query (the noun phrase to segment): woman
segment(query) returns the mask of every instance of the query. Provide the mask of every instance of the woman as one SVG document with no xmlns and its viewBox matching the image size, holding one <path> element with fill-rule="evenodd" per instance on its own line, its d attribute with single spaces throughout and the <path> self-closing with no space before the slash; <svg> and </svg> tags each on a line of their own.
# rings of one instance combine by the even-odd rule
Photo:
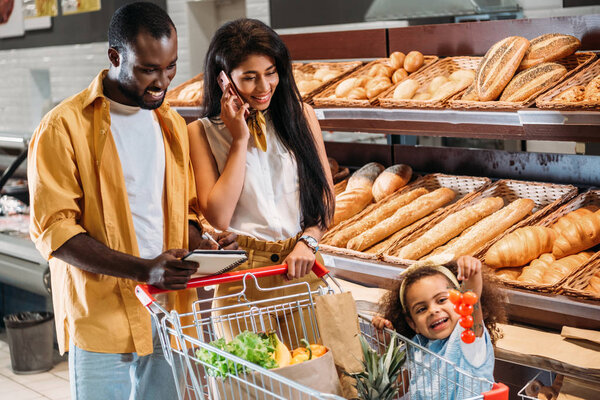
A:
<svg viewBox="0 0 600 400">
<path fill-rule="evenodd" d="M 302 102 L 294 81 L 289 53 L 281 38 L 269 27 L 257 20 L 241 19 L 224 24 L 212 38 L 205 62 L 203 118 L 189 125 L 190 146 L 200 206 L 207 221 L 216 228 L 237 233 L 239 246 L 248 252 L 249 261 L 239 269 L 245 269 L 283 263 L 288 265 L 287 279 L 297 282 L 309 282 L 313 288 L 319 283 L 310 270 L 317 256 L 317 245 L 333 214 L 334 202 L 331 177 L 320 128 L 313 109 Z M 246 290 L 246 298 L 250 301 L 284 295 L 284 290 L 261 292 L 252 284 Z M 240 292 L 243 284 L 228 284 L 217 287 L 215 297 Z M 260 287 L 272 287 L 287 284 L 282 276 L 260 279 Z M 234 84 L 221 91 L 217 79 L 223 70 Z M 237 297 L 215 301 L 214 308 L 237 304 Z M 247 328 L 243 326 L 232 327 L 229 323 L 224 332 L 229 336 Z M 283 322 L 271 320 L 272 329 Z M 297 345 L 290 334 L 287 343 Z M 236 99 L 235 88 L 244 103 Z M 231 309 L 220 312 L 225 315 L 235 309 Z M 249 113 L 248 123 L 244 117 Z"/>
</svg>

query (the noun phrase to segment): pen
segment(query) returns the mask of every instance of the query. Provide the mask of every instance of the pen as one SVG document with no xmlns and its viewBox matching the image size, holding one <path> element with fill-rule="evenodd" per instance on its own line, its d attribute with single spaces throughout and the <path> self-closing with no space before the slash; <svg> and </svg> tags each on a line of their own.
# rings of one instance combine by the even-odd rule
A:
<svg viewBox="0 0 600 400">
<path fill-rule="evenodd" d="M 212 242 L 217 245 L 217 247 L 220 251 L 221 247 L 217 241 L 209 234 L 205 232 L 202 234 L 202 238 L 206 240 L 208 240 Z"/>
</svg>

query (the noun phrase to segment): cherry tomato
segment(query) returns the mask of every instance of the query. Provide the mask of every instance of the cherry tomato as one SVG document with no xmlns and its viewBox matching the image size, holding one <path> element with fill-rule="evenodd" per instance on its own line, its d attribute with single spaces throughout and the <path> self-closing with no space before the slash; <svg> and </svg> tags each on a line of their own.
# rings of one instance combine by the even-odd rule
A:
<svg viewBox="0 0 600 400">
<path fill-rule="evenodd" d="M 468 329 L 472 327 L 474 322 L 473 321 L 473 317 L 470 315 L 465 315 L 467 316 L 462 316 L 459 320 L 459 322 L 460 326 L 466 329 Z"/>
<path fill-rule="evenodd" d="M 471 330 L 470 329 L 462 332 L 461 336 L 461 340 L 465 343 L 469 344 L 474 342 L 476 337 L 475 333 Z"/>
<path fill-rule="evenodd" d="M 473 312 L 473 306 L 468 304 L 463 303 L 458 306 L 458 309 L 455 308 L 455 310 L 459 315 L 464 316 L 471 315 Z"/>
<path fill-rule="evenodd" d="M 462 293 L 459 291 L 455 289 L 451 289 L 448 291 L 449 297 L 449 299 L 452 304 L 460 304 L 462 301 Z"/>
<path fill-rule="evenodd" d="M 463 302 L 466 304 L 473 305 L 477 303 L 478 299 L 478 297 L 474 292 L 470 291 L 467 291 L 462 294 Z"/>
</svg>

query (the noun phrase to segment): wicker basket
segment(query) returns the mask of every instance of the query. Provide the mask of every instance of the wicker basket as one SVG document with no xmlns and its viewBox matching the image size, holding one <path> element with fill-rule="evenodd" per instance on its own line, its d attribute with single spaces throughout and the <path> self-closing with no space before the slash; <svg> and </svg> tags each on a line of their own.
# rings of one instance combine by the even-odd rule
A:
<svg viewBox="0 0 600 400">
<path fill-rule="evenodd" d="M 330 96 L 334 95 L 337 84 L 333 84 L 325 90 L 313 97 L 313 102 L 316 107 L 369 107 L 377 104 L 377 100 L 381 93 L 377 96 L 371 99 L 360 99 L 330 98 Z M 382 63 L 388 65 L 389 58 L 382 58 L 373 61 L 356 70 L 344 78 L 348 79 L 366 75 L 373 65 Z M 429 67 L 438 60 L 438 56 L 424 56 L 424 63 L 419 70 L 408 76 L 410 76 Z"/>
<path fill-rule="evenodd" d="M 590 280 L 596 273 L 600 272 L 600 260 L 597 256 L 597 254 L 591 259 L 581 268 L 576 272 L 568 277 L 564 282 L 561 288 L 561 292 L 562 294 L 582 299 L 600 301 L 600 294 L 593 292 L 584 290 L 588 285 Z"/>
<path fill-rule="evenodd" d="M 469 101 L 461 100 L 462 93 L 457 94 L 448 101 L 449 106 L 454 109 L 467 110 L 502 111 L 511 111 L 526 108 L 533 104 L 538 96 L 545 92 L 541 91 L 534 94 L 524 101 L 519 102 L 497 101 Z M 559 60 L 553 61 L 566 67 L 567 73 L 550 88 L 545 91 L 550 90 L 554 87 L 578 72 L 594 60 L 595 54 L 591 52 L 579 52 Z"/>
<path fill-rule="evenodd" d="M 575 102 L 553 101 L 553 98 L 564 91 L 576 85 L 586 85 L 594 78 L 600 75 L 600 60 L 598 60 L 582 70 L 553 89 L 540 96 L 536 101 L 537 108 L 563 110 L 600 110 L 600 103 L 595 103 L 587 101 Z"/>
<path fill-rule="evenodd" d="M 399 262 L 403 259 L 394 256 L 402 247 L 416 240 L 436 224 L 451 214 L 471 205 L 484 198 L 491 197 L 501 197 L 507 204 L 518 199 L 527 198 L 532 199 L 535 203 L 533 214 L 516 224 L 505 232 L 484 245 L 477 251 L 475 257 L 484 252 L 494 243 L 506 234 L 520 227 L 531 223 L 546 215 L 559 205 L 571 198 L 576 194 L 576 188 L 569 185 L 560 185 L 532 182 L 527 182 L 511 180 L 500 180 L 471 197 L 462 202 L 455 207 L 439 217 L 436 221 L 429 223 L 397 243 L 384 252 L 383 259 L 387 261 L 394 261 Z"/>
<path fill-rule="evenodd" d="M 193 99 L 189 100 L 179 100 L 178 97 L 182 90 L 189 85 L 196 82 L 202 81 L 205 74 L 201 73 L 179 85 L 171 90 L 167 91 L 166 99 L 171 106 L 176 107 L 186 107 L 201 106 L 203 98 L 203 93 L 201 90 L 198 95 L 198 96 Z"/>
<path fill-rule="evenodd" d="M 306 74 L 313 74 L 318 69 L 326 67 L 336 74 L 335 78 L 325 81 L 319 86 L 309 92 L 305 93 L 302 97 L 303 101 L 309 103 L 315 95 L 326 89 L 337 82 L 344 77 L 363 65 L 364 63 L 360 61 L 351 61 L 349 62 L 318 62 L 303 64 L 301 64 L 295 69 Z"/>
<path fill-rule="evenodd" d="M 353 224 L 372 212 L 382 205 L 391 201 L 403 194 L 420 187 L 423 187 L 430 191 L 445 187 L 453 189 L 457 195 L 453 202 L 448 205 L 437 210 L 431 214 L 417 221 L 395 234 L 395 239 L 399 240 L 445 212 L 449 207 L 453 207 L 459 202 L 469 198 L 473 193 L 478 191 L 490 184 L 490 179 L 479 177 L 458 176 L 439 174 L 431 174 L 416 180 L 399 191 L 391 194 L 377 203 L 369 205 L 365 210 L 351 218 L 337 225 L 324 236 L 322 242 L 326 247 L 327 251 L 345 255 L 354 255 L 363 258 L 376 259 L 380 257 L 382 251 L 371 251 L 367 249 L 361 252 L 344 248 L 340 248 L 329 245 L 331 239 L 336 233 Z"/>
<path fill-rule="evenodd" d="M 441 75 L 447 77 L 455 71 L 461 69 L 471 70 L 476 71 L 482 58 L 483 57 L 450 57 L 439 61 L 433 65 L 426 69 L 414 74 L 411 78 L 417 81 L 421 88 L 426 87 L 434 77 Z M 438 100 L 400 100 L 392 98 L 394 91 L 400 82 L 398 82 L 379 96 L 379 102 L 382 107 L 391 108 L 421 108 L 440 109 L 446 107 L 446 101 L 458 92 L 452 93 L 445 97 Z M 464 89 L 459 91 L 461 93 Z"/>
</svg>

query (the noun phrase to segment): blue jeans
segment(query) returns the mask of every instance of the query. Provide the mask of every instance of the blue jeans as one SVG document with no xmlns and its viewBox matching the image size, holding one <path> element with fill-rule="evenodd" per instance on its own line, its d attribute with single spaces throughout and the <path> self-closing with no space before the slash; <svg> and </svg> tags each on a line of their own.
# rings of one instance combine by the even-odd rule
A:
<svg viewBox="0 0 600 400">
<path fill-rule="evenodd" d="M 134 353 L 125 353 L 121 354 L 92 352 L 80 349 L 70 341 L 69 352 L 69 374 L 72 400 L 169 400 L 178 398 L 172 368 L 165 359 L 153 319 L 152 330 L 154 353 L 141 357 Z"/>
</svg>

